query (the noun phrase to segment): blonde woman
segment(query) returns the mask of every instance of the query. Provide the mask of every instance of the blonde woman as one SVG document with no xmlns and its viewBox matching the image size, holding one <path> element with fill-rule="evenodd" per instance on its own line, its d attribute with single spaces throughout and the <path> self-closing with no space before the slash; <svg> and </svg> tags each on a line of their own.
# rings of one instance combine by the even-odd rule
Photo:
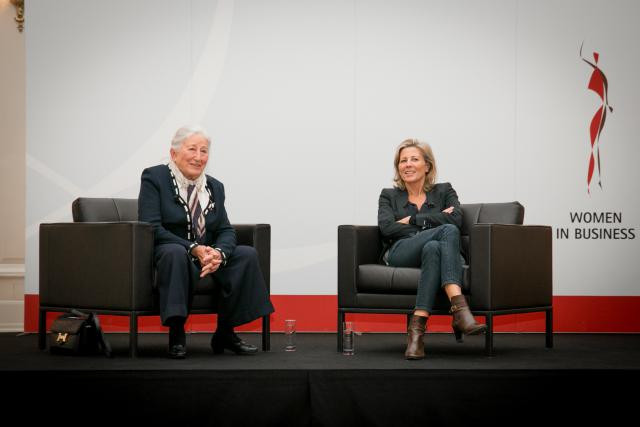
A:
<svg viewBox="0 0 640 427">
<path fill-rule="evenodd" d="M 462 213 L 456 192 L 450 183 L 436 183 L 437 168 L 431 146 L 413 139 L 402 141 L 397 148 L 394 161 L 395 173 L 394 188 L 383 189 L 379 199 L 378 224 L 388 248 L 383 257 L 386 264 L 397 267 L 419 267 L 421 271 L 414 311 L 408 326 L 405 358 L 410 361 L 425 358 L 423 338 L 428 318 L 432 310 L 437 293 L 442 289 L 450 299 L 453 318 L 452 327 L 458 340 L 462 339 L 462 334 L 471 335 L 483 333 L 486 329 L 486 325 L 476 323 L 470 311 L 461 289 L 463 259 L 460 253 L 460 230 L 462 223 Z"/>
</svg>

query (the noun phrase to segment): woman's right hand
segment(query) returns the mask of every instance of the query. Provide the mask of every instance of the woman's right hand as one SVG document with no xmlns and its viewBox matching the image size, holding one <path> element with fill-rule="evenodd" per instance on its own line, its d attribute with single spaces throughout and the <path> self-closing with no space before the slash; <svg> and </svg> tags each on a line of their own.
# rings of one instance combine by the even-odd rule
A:
<svg viewBox="0 0 640 427">
<path fill-rule="evenodd" d="M 198 245 L 191 251 L 193 256 L 197 257 L 201 265 L 203 266 L 209 263 L 213 257 L 212 251 L 214 251 L 213 248 L 203 245 Z"/>
<path fill-rule="evenodd" d="M 406 217 L 401 219 L 395 222 L 408 225 L 411 217 L 409 216 Z"/>
</svg>

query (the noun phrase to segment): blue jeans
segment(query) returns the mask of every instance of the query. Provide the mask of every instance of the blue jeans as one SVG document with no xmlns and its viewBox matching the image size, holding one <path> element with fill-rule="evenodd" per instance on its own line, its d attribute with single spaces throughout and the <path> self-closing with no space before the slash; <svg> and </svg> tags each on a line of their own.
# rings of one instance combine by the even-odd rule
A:
<svg viewBox="0 0 640 427">
<path fill-rule="evenodd" d="M 389 251 L 388 258 L 389 265 L 396 267 L 420 267 L 421 271 L 417 294 L 415 310 L 425 310 L 430 313 L 433 307 L 438 290 L 446 284 L 454 284 L 461 285 L 463 259 L 460 253 L 460 233 L 458 228 L 451 224 L 445 224 L 434 228 L 422 231 L 411 237 L 399 240 L 393 244 Z"/>
</svg>

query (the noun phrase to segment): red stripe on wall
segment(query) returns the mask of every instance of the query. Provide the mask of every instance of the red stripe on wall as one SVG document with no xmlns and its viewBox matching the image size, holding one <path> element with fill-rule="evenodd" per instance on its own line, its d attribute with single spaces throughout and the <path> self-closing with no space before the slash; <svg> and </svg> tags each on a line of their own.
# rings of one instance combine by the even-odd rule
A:
<svg viewBox="0 0 640 427">
<path fill-rule="evenodd" d="M 555 296 L 553 300 L 554 308 L 554 332 L 608 332 L 619 333 L 640 332 L 640 296 Z M 299 332 L 335 332 L 337 319 L 337 295 L 273 295 L 271 298 L 276 310 L 271 316 L 271 329 L 275 332 L 282 332 L 285 319 L 295 319 Z M 356 330 L 363 332 L 402 332 L 405 328 L 406 317 L 402 315 L 356 314 L 348 314 L 347 319 L 355 322 Z M 494 318 L 494 331 L 499 332 L 543 332 L 545 327 L 545 313 L 528 313 L 524 314 L 498 316 Z M 25 295 L 25 332 L 36 332 L 38 328 L 38 295 Z M 191 315 L 187 324 L 187 330 L 195 332 L 206 332 L 215 330 L 216 315 Z M 104 329 L 109 332 L 128 332 L 129 319 L 125 316 L 105 316 L 99 316 Z M 428 330 L 436 332 L 451 332 L 451 316 L 434 316 L 429 321 Z M 159 316 L 140 317 L 139 330 L 143 332 L 155 332 L 168 330 L 160 325 Z M 257 320 L 236 329 L 240 331 L 261 331 L 261 320 Z M 57 313 L 49 313 L 47 317 L 47 328 L 51 324 Z M 478 320 L 482 322 L 482 317 L 478 315 Z"/>
</svg>

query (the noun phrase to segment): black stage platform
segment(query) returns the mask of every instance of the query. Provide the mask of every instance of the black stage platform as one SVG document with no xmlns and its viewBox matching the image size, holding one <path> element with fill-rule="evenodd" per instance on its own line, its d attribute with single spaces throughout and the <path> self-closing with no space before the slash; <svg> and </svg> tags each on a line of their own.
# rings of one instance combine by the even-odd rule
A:
<svg viewBox="0 0 640 427">
<path fill-rule="evenodd" d="M 553 349 L 545 349 L 544 334 L 495 334 L 495 357 L 484 357 L 484 337 L 467 337 L 464 344 L 457 344 L 452 334 L 428 334 L 426 338 L 427 358 L 421 361 L 403 360 L 404 334 L 366 334 L 356 337 L 356 355 L 347 357 L 335 352 L 335 334 L 297 334 L 297 352 L 283 352 L 283 334 L 272 334 L 272 351 L 254 356 L 213 355 L 208 346 L 210 334 L 188 335 L 188 359 L 170 360 L 165 358 L 167 336 L 163 334 L 140 334 L 139 359 L 127 358 L 128 334 L 109 334 L 108 338 L 115 350 L 116 358 L 53 356 L 37 350 L 37 335 L 0 334 L 0 372 L 3 388 L 10 395 L 0 400 L 5 408 L 19 414 L 18 407 L 26 405 L 29 409 L 24 420 L 45 422 L 49 425 L 89 424 L 136 425 L 322 426 L 477 425 L 527 425 L 562 421 L 587 424 L 620 422 L 636 415 L 640 374 L 640 335 L 599 335 L 555 334 Z M 259 345 L 259 334 L 243 334 L 244 339 Z M 86 408 L 89 418 L 75 413 L 80 408 Z"/>
</svg>

